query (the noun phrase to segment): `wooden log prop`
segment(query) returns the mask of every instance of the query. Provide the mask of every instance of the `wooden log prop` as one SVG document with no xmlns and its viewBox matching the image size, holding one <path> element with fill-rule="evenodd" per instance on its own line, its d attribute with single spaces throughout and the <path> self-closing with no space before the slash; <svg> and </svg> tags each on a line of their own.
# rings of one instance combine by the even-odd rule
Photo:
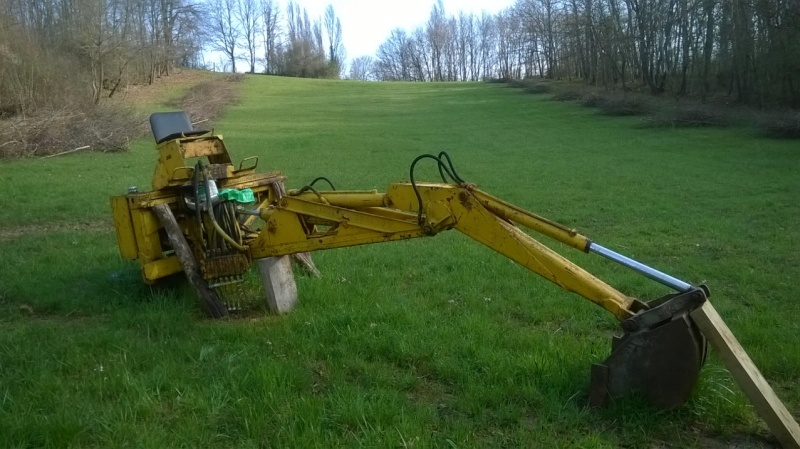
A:
<svg viewBox="0 0 800 449">
<path fill-rule="evenodd" d="M 189 283 L 192 287 L 200 301 L 204 311 L 210 316 L 217 318 L 225 317 L 228 313 L 227 308 L 216 293 L 210 288 L 200 272 L 196 259 L 171 210 L 167 204 L 153 206 L 154 211 L 165 230 L 168 238 L 180 262 Z"/>
<path fill-rule="evenodd" d="M 304 269 L 307 273 L 313 277 L 320 277 L 321 273 L 315 264 L 311 257 L 310 253 L 306 252 L 298 253 L 292 254 L 292 261 L 296 263 Z"/>
<path fill-rule="evenodd" d="M 258 260 L 257 262 L 263 285 L 266 303 L 269 310 L 274 313 L 283 314 L 290 312 L 296 304 L 298 298 L 297 289 L 292 270 L 292 265 L 290 256 L 282 256 L 278 257 L 270 257 Z"/>
<path fill-rule="evenodd" d="M 764 420 L 771 432 L 785 449 L 800 449 L 800 426 L 783 404 L 710 302 L 706 301 L 703 306 L 693 311 L 690 316 L 715 350 L 726 367 L 755 408 L 759 416 Z"/>
</svg>

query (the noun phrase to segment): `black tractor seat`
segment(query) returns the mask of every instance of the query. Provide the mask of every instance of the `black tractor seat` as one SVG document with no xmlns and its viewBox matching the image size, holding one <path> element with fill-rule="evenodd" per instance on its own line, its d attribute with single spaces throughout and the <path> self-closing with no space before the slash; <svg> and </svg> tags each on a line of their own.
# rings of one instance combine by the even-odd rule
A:
<svg viewBox="0 0 800 449">
<path fill-rule="evenodd" d="M 151 114 L 149 121 L 153 135 L 157 144 L 170 140 L 183 137 L 188 137 L 202 135 L 208 133 L 208 130 L 195 130 L 192 125 L 189 115 L 184 111 L 177 111 L 173 112 L 161 112 Z"/>
</svg>

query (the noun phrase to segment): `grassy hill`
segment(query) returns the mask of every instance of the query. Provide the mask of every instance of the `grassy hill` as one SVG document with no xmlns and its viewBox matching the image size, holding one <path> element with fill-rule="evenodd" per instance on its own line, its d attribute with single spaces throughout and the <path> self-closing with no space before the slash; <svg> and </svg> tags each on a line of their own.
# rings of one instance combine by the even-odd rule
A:
<svg viewBox="0 0 800 449">
<path fill-rule="evenodd" d="M 694 398 L 677 412 L 657 412 L 631 399 L 601 411 L 586 409 L 589 365 L 606 357 L 616 324 L 608 313 L 575 295 L 570 295 L 454 231 L 432 238 L 314 253 L 323 278 L 298 277 L 301 304 L 293 314 L 215 322 L 202 317 L 189 288 L 151 289 L 140 284 L 135 265 L 118 257 L 108 199 L 134 185 L 147 190 L 157 157 L 151 140 L 144 139 L 125 154 L 79 154 L 49 159 L 0 162 L 0 422 L 0 446 L 266 447 L 705 447 L 729 443 L 755 447 L 769 443 L 768 433 L 715 357 L 708 361 Z M 409 164 L 418 154 L 449 151 L 462 178 L 506 200 L 577 229 L 594 240 L 690 282 L 705 282 L 711 287 L 713 302 L 796 417 L 800 412 L 800 304 L 795 299 L 800 260 L 797 144 L 761 139 L 745 131 L 706 129 L 664 130 L 642 129 L 637 118 L 603 117 L 577 106 L 550 101 L 495 84 L 372 83 L 251 77 L 241 84 L 243 102 L 229 111 L 218 127 L 236 161 L 259 155 L 261 170 L 283 170 L 289 187 L 300 187 L 319 175 L 329 177 L 339 189 L 383 189 L 388 183 L 408 179 Z M 623 292 L 648 300 L 668 292 L 662 287 L 605 261 L 552 245 Z M 436 167 L 422 164 L 416 178 L 437 180 Z"/>
</svg>

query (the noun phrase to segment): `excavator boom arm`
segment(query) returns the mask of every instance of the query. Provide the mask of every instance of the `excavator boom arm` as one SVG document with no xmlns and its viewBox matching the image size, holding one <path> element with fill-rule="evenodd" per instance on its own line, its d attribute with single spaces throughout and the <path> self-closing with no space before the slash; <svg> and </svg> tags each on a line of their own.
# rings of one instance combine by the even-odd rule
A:
<svg viewBox="0 0 800 449">
<path fill-rule="evenodd" d="M 257 239 L 250 244 L 251 257 L 257 258 L 433 235 L 448 229 L 455 229 L 522 265 L 566 290 L 576 293 L 608 310 L 620 321 L 632 317 L 638 309 L 634 299 L 624 295 L 522 231 L 511 222 L 518 223 L 570 246 L 582 250 L 588 248 L 590 241 L 573 230 L 501 201 L 470 185 L 435 184 L 429 183 L 415 185 L 423 204 L 422 223 L 418 218 L 418 202 L 412 185 L 408 183 L 391 184 L 385 194 L 374 192 L 308 192 L 279 199 L 275 204 L 263 208 L 258 212 L 266 223 Z"/>
</svg>

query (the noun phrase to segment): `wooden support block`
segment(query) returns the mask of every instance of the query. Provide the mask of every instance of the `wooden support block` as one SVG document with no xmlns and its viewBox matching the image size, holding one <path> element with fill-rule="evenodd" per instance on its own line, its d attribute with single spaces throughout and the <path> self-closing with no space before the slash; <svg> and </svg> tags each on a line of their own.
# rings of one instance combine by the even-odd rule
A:
<svg viewBox="0 0 800 449">
<path fill-rule="evenodd" d="M 770 386 L 710 302 L 706 301 L 704 305 L 691 313 L 692 319 L 719 355 L 721 359 L 738 384 L 755 408 L 760 417 L 765 421 L 771 432 L 784 448 L 800 448 L 800 427 Z"/>
<path fill-rule="evenodd" d="M 271 312 L 282 314 L 290 312 L 294 307 L 297 301 L 297 289 L 292 270 L 291 256 L 282 256 L 280 257 L 270 257 L 258 260 L 258 268 L 261 276 L 268 308 Z"/>
</svg>

